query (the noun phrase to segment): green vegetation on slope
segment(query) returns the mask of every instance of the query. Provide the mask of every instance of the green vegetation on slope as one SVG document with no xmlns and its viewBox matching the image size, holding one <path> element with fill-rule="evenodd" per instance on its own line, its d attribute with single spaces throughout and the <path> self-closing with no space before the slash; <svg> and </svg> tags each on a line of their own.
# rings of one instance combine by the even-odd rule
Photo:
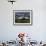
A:
<svg viewBox="0 0 46 46">
<path fill-rule="evenodd" d="M 30 19 L 17 19 L 16 18 L 15 23 L 30 23 Z"/>
</svg>

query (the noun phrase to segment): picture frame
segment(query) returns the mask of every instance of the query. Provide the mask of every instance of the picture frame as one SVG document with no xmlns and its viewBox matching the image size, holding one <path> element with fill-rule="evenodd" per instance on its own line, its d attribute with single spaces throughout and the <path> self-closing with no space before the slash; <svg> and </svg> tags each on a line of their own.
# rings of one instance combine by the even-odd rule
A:
<svg viewBox="0 0 46 46">
<path fill-rule="evenodd" d="M 13 10 L 13 24 L 16 25 L 32 25 L 33 21 L 33 16 L 32 12 L 33 14 L 32 10 Z"/>
</svg>

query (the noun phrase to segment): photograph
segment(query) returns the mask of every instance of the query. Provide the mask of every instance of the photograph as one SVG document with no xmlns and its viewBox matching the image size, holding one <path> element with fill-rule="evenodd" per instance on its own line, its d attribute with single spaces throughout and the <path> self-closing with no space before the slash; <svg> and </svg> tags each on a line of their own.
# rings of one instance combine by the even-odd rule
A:
<svg viewBox="0 0 46 46">
<path fill-rule="evenodd" d="M 13 13 L 13 21 L 14 23 L 12 24 L 31 24 L 32 23 L 31 19 L 32 21 L 32 10 L 14 10 Z"/>
</svg>

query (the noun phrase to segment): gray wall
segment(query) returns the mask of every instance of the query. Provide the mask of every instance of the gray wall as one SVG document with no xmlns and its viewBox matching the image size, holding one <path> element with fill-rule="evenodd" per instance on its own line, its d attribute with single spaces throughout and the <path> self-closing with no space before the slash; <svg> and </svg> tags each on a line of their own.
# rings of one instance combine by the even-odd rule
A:
<svg viewBox="0 0 46 46">
<path fill-rule="evenodd" d="M 6 0 L 0 0 L 0 40 L 12 40 L 10 39 L 15 40 L 15 38 L 16 38 L 18 33 L 21 32 L 25 32 L 31 34 L 31 38 L 38 41 L 43 40 L 43 41 L 46 40 L 46 0 L 17 0 L 16 3 L 13 4 L 13 5 Z M 33 12 L 33 25 L 31 26 L 14 26 L 13 23 L 13 10 L 22 10 L 20 9 L 25 9 L 26 10 L 30 9 L 31 10 L 32 8 Z"/>
</svg>

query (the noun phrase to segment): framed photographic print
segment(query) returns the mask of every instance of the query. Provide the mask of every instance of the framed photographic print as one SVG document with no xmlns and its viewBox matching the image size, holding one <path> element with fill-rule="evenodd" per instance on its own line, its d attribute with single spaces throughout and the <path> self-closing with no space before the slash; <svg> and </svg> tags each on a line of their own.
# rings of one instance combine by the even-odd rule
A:
<svg viewBox="0 0 46 46">
<path fill-rule="evenodd" d="M 24 24 L 31 24 L 32 26 L 32 10 L 13 10 L 13 24 L 21 24 L 19 25 Z"/>
</svg>

